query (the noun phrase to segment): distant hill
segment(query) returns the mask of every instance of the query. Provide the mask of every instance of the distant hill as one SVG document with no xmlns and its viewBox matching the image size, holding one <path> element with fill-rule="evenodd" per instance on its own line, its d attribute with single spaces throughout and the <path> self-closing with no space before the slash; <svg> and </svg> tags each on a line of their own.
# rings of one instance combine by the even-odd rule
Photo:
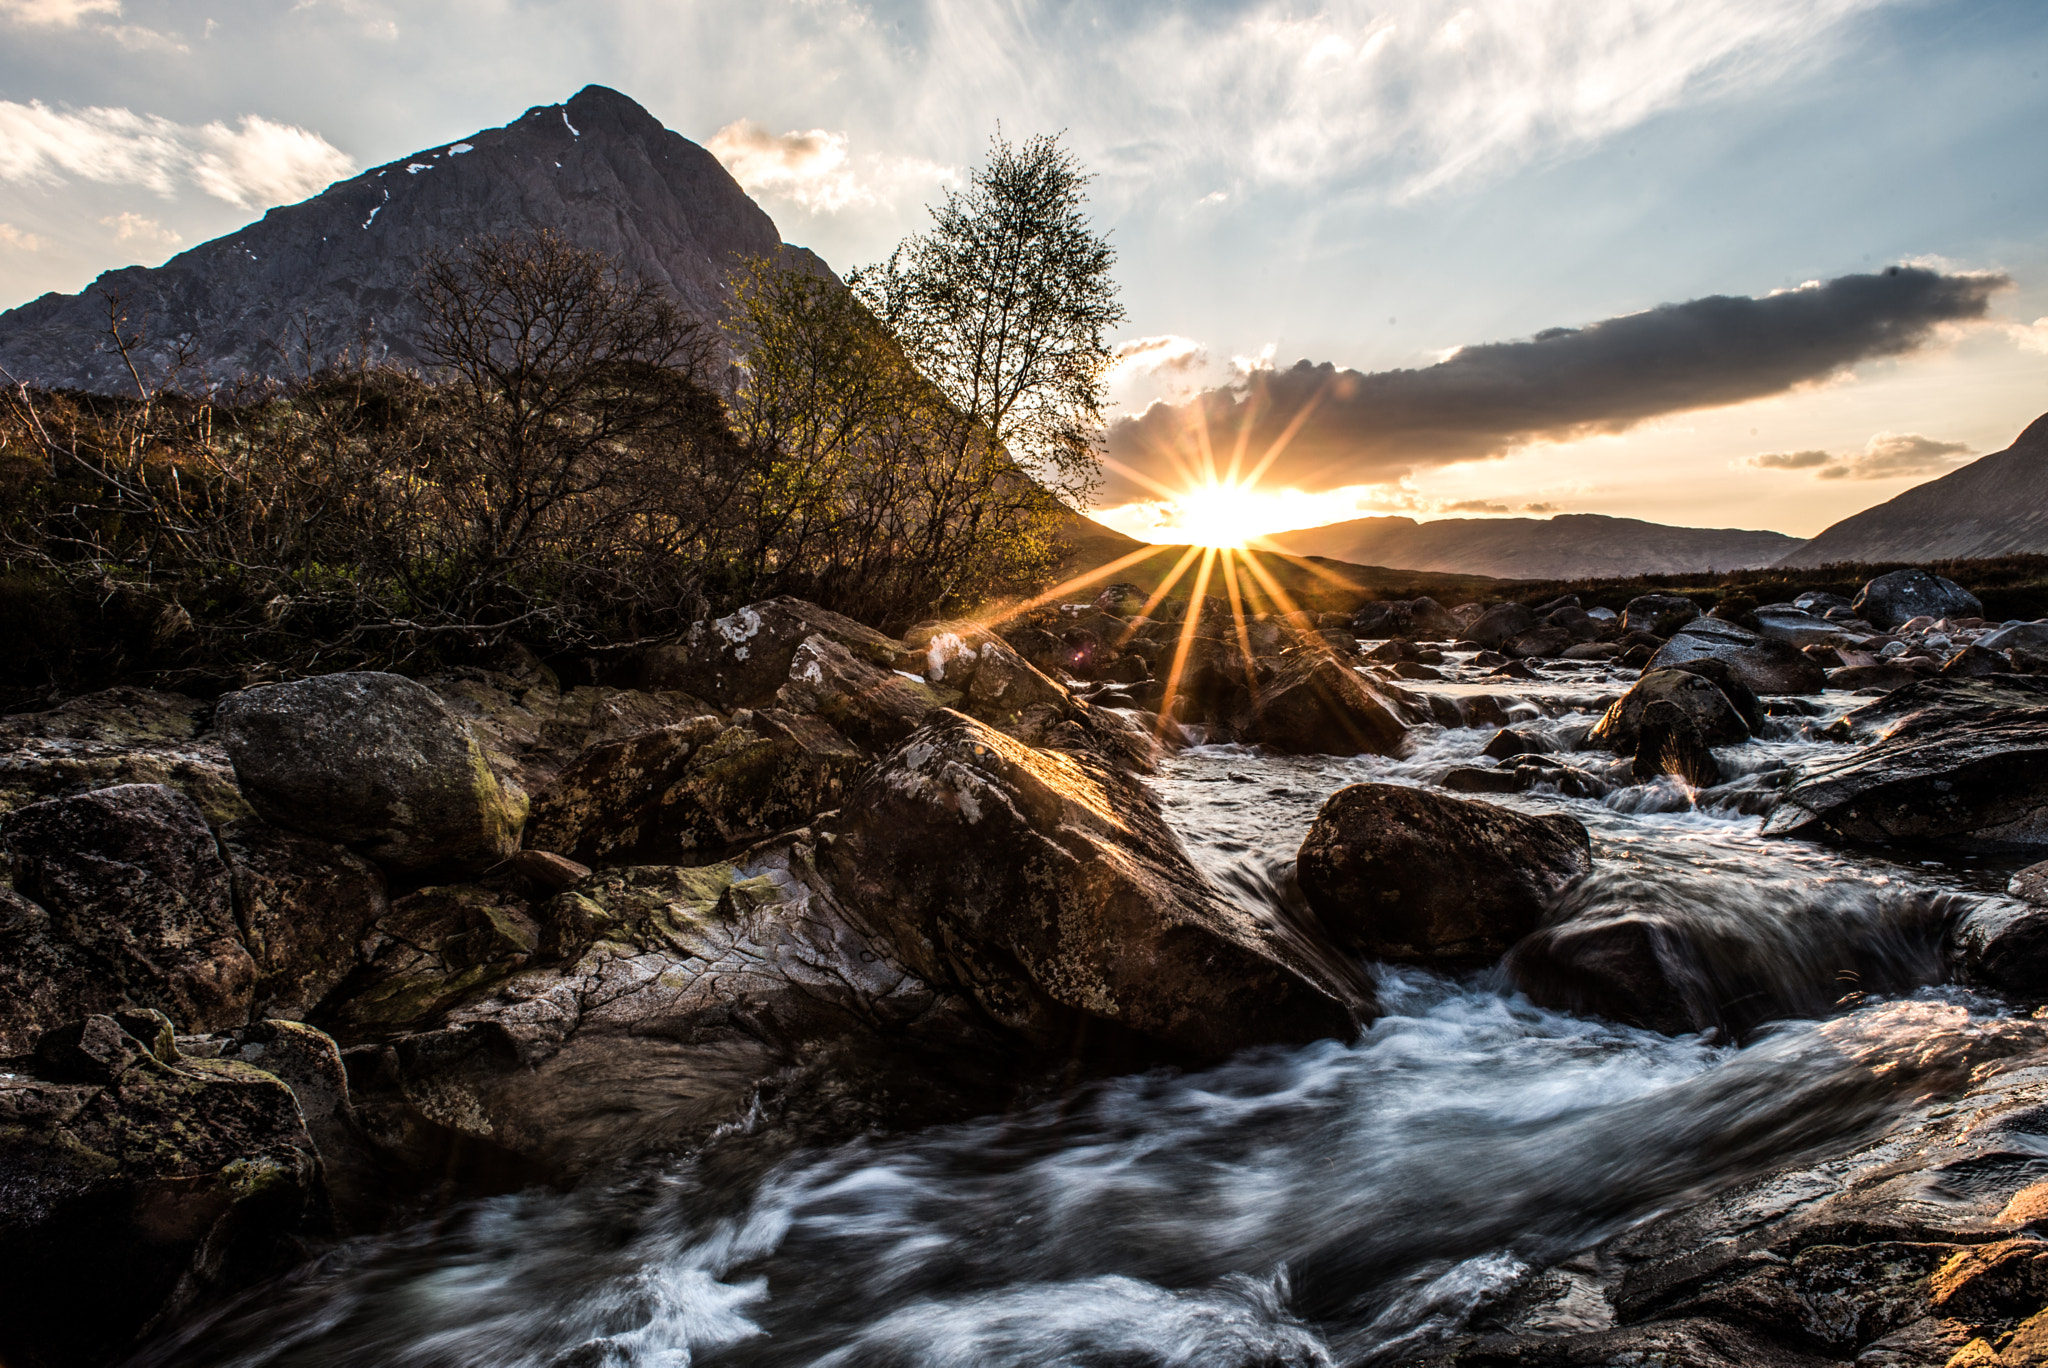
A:
<svg viewBox="0 0 2048 1368">
<path fill-rule="evenodd" d="M 118 357 L 105 349 L 106 290 L 129 296 L 131 322 L 146 329 L 152 365 L 162 367 L 174 341 L 190 340 L 206 380 L 290 373 L 308 351 L 321 360 L 368 340 L 372 356 L 409 361 L 421 318 L 409 292 L 423 252 L 485 234 L 555 229 L 574 243 L 616 256 L 626 271 L 661 283 L 687 311 L 707 319 L 720 313 L 726 275 L 740 255 L 773 256 L 784 250 L 778 230 L 710 152 L 664 127 L 640 105 L 615 90 L 589 85 L 565 104 L 536 107 L 508 125 L 432 147 L 334 184 L 305 202 L 273 209 L 255 224 L 182 253 L 160 267 L 110 270 L 78 295 L 50 294 L 0 315 L 0 362 L 21 379 L 49 387 L 125 390 L 131 385 Z"/>
<path fill-rule="evenodd" d="M 1553 580 L 1746 569 L 1775 564 L 1802 544 L 1797 539 L 1770 531 L 1687 528 L 1592 514 L 1567 514 L 1548 519 L 1447 519 L 1423 523 L 1404 517 L 1369 518 L 1271 535 L 1265 541 L 1292 554 L 1324 557 L 1363 565 L 1521 580 Z"/>
<path fill-rule="evenodd" d="M 1791 567 L 1847 562 L 1952 560 L 2048 552 L 2048 414 L 2031 423 L 2006 450 L 1982 457 L 1939 478 L 1914 487 L 1885 502 L 1833 524 L 1778 563 Z"/>
</svg>

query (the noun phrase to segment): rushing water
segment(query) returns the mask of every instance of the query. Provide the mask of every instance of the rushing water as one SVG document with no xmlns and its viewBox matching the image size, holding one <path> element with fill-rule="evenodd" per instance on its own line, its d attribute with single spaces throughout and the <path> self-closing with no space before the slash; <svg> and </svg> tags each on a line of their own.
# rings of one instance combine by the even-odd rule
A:
<svg viewBox="0 0 2048 1368">
<path fill-rule="evenodd" d="M 1925 1032 L 1931 1008 L 1875 1000 L 1834 1008 L 1832 987 L 1812 1004 L 1818 1018 L 1769 1027 L 1738 1048 L 1714 1037 L 1671 1037 L 1533 1007 L 1489 974 L 1465 980 L 1380 970 L 1382 1017 L 1355 1043 L 1251 1051 L 1212 1071 L 1113 1079 L 1043 1109 L 796 1156 L 742 1192 L 718 1189 L 687 1164 L 610 1191 L 530 1193 L 477 1203 L 405 1235 L 360 1241 L 146 1361 L 213 1365 L 596 1368 L 654 1365 L 1256 1365 L 1386 1363 L 1490 1313 L 1538 1273 L 1655 1210 L 1802 1153 L 1842 1146 L 1888 1122 L 1911 1100 L 1913 1080 L 1886 1081 L 1866 1063 L 1908 1032 Z M 1902 978 L 1931 977 L 1926 939 L 1953 899 L 1994 887 L 1997 873 L 1969 865 L 1890 864 L 1758 837 L 1756 817 L 1696 808 L 1690 795 L 1665 780 L 1595 801 L 1535 793 L 1495 801 L 1574 815 L 1592 830 L 1599 870 L 1578 913 L 1621 902 L 1790 963 L 1781 990 L 1798 1003 L 1801 942 L 1844 924 L 1886 940 Z M 1419 783 L 1476 755 L 1489 731 L 1426 729 L 1404 759 L 1282 758 L 1231 746 L 1199 747 L 1173 759 L 1154 785 L 1196 863 L 1245 898 L 1286 897 L 1292 853 L 1328 793 L 1364 779 Z M 1786 734 L 1723 752 L 1736 768 L 1765 769 L 1815 745 Z M 1919 989 L 1954 1019 L 1999 1009 L 1953 990 Z M 1570 1304 L 1549 1314 L 1553 1329 L 1598 1323 L 1599 1308 Z"/>
</svg>

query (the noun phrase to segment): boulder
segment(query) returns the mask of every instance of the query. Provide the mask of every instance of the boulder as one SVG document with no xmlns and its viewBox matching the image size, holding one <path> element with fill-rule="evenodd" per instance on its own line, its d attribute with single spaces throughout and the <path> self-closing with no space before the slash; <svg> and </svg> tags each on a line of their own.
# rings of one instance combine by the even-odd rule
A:
<svg viewBox="0 0 2048 1368">
<path fill-rule="evenodd" d="M 356 965 L 358 943 L 389 910 L 384 878 L 375 866 L 332 843 L 282 830 L 251 816 L 223 827 L 218 835 L 230 867 L 235 906 L 242 941 L 256 967 L 249 1017 L 301 1019 L 318 1007 Z"/>
<path fill-rule="evenodd" d="M 1421 597 L 1413 600 L 1395 600 L 1364 604 L 1350 619 L 1350 630 L 1358 637 L 1367 639 L 1394 638 L 1429 640 L 1450 640 L 1460 635 L 1462 629 L 1458 621 L 1448 610 L 1431 598 Z"/>
<path fill-rule="evenodd" d="M 2011 662 L 2003 655 L 1980 645 L 1970 645 L 1954 653 L 1942 665 L 1940 674 L 1951 677 L 1978 677 L 2012 672 Z"/>
<path fill-rule="evenodd" d="M 1670 667 L 1708 679 L 1716 685 L 1748 727 L 1752 735 L 1764 735 L 1770 710 L 1737 671 L 1721 660 L 1703 657 L 1684 661 Z"/>
<path fill-rule="evenodd" d="M 2013 875 L 2008 885 L 2009 895 L 2037 904 L 2048 905 L 2048 860 L 2024 868 Z"/>
<path fill-rule="evenodd" d="M 1801 764 L 1779 807 L 1766 820 L 1764 833 L 1854 843 L 1931 842 L 1953 850 L 2024 851 L 2048 845 L 2048 682 L 2016 675 L 1981 679 L 1927 679 L 1901 688 L 1843 720 L 1848 735 L 1877 731 L 1880 738 L 1849 753 Z"/>
<path fill-rule="evenodd" d="M 1341 979 L 1218 893 L 1191 866 L 1142 785 L 1091 754 L 1034 750 L 964 715 L 944 711 L 863 777 L 832 825 L 827 870 L 837 895 L 880 935 L 898 961 L 925 982 L 969 997 L 995 1022 L 1037 1048 L 1063 1048 L 1083 1035 L 1130 1043 L 1133 1053 L 1213 1060 L 1251 1044 L 1349 1037 L 1371 1004 L 1349 997 Z"/>
<path fill-rule="evenodd" d="M 1784 641 L 1800 648 L 1815 646 L 1836 646 L 1853 640 L 1852 634 L 1836 623 L 1797 610 L 1775 611 L 1760 609 L 1755 615 L 1758 633 L 1769 639 Z"/>
<path fill-rule="evenodd" d="M 1300 849 L 1296 865 L 1303 894 L 1333 938 L 1346 949 L 1381 959 L 1435 963 L 1491 961 L 1538 925 L 1548 904 L 1592 867 L 1589 839 L 1582 824 L 1561 815 L 1531 817 L 1490 804 L 1451 798 L 1404 786 L 1370 783 L 1342 788 L 1324 804 Z"/>
<path fill-rule="evenodd" d="M 1032 707 L 1045 706 L 1058 708 L 1070 705 L 1071 693 L 997 638 L 982 645 L 972 671 L 964 683 L 965 695 L 959 708 L 979 719 L 1001 727 Z"/>
<path fill-rule="evenodd" d="M 27 1033 L 56 1025 L 45 1013 L 58 1010 L 66 1020 L 88 1003 L 74 1002 L 67 1012 L 60 993 L 82 976 L 91 985 L 92 1001 L 171 1011 L 200 1031 L 246 1023 L 259 968 L 239 939 L 229 868 L 205 819 L 191 798 L 160 785 L 125 785 L 30 805 L 0 818 L 0 835 L 12 858 L 15 893 L 3 933 L 18 956 L 11 970 L 29 996 L 0 1010 L 10 1038 L 0 1042 L 0 1054 L 21 1052 Z"/>
<path fill-rule="evenodd" d="M 123 784 L 160 784 L 188 795 L 213 823 L 226 822 L 248 814 L 249 808 L 239 792 L 226 753 L 204 728 L 210 707 L 200 700 L 171 693 L 123 687 L 75 697 L 45 712 L 0 716 L 0 813 L 51 797 L 64 797 Z"/>
<path fill-rule="evenodd" d="M 1732 622 L 1709 617 L 1694 619 L 1657 651 L 1648 664 L 1649 669 L 1670 668 L 1701 660 L 1722 661 L 1745 686 L 1758 694 L 1819 693 L 1827 684 L 1822 667 L 1787 642 L 1765 639 Z"/>
<path fill-rule="evenodd" d="M 1511 658 L 1551 658 L 1561 656 L 1577 643 L 1575 635 L 1564 627 L 1552 625 L 1540 625 L 1532 629 L 1515 635 L 1500 643 L 1500 649 Z"/>
<path fill-rule="evenodd" d="M 2009 622 L 1979 638 L 1976 645 L 1994 651 L 2008 651 L 2016 646 L 2037 649 L 2048 648 L 2048 619 L 2030 622 Z"/>
<path fill-rule="evenodd" d="M 1700 616 L 1700 610 L 1692 600 L 1674 595 L 1650 594 L 1637 597 L 1626 605 L 1621 619 L 1624 632 L 1645 632 L 1668 639 L 1679 629 Z"/>
<path fill-rule="evenodd" d="M 1921 569 L 1905 569 L 1878 576 L 1864 585 L 1851 606 L 1854 613 L 1881 629 L 1891 630 L 1921 615 L 1933 618 L 1982 617 L 1982 603 L 1960 585 Z"/>
<path fill-rule="evenodd" d="M 475 738 L 440 698 L 417 682 L 384 672 L 338 673 L 227 694 L 216 706 L 215 721 L 245 796 L 258 815 L 275 825 L 348 846 L 393 874 L 418 875 L 436 871 L 475 872 L 505 859 L 515 850 L 526 813 L 526 795 L 501 784 Z"/>
<path fill-rule="evenodd" d="M 1655 703 L 1666 703 L 1690 719 L 1707 746 L 1735 744 L 1748 739 L 1752 729 L 1714 681 L 1694 672 L 1677 669 L 1660 669 L 1645 674 L 1603 714 L 1587 738 L 1589 743 L 1627 756 L 1636 754 L 1645 712 Z"/>
<path fill-rule="evenodd" d="M 792 654 L 787 679 L 775 695 L 776 704 L 793 712 L 814 714 L 859 745 L 873 749 L 885 749 L 909 734 L 933 707 L 958 702 L 958 692 L 939 689 L 887 666 L 878 666 L 857 656 L 837 642 L 816 633 L 802 640 Z"/>
<path fill-rule="evenodd" d="M 162 1014 L 131 1011 L 84 1017 L 43 1036 L 29 1072 L 0 1073 L 0 1265 L 8 1312 L 0 1318 L 0 1361 L 30 1365 L 85 1365 L 117 1361 L 137 1338 L 304 1261 L 309 1239 L 329 1232 L 320 1161 L 292 1091 L 276 1077 L 241 1062 L 181 1058 Z"/>
<path fill-rule="evenodd" d="M 1232 732 L 1240 739 L 1289 753 L 1345 755 L 1394 753 L 1408 731 L 1394 703 L 1346 661 L 1325 652 L 1303 650 L 1281 657 L 1231 721 Z"/>
<path fill-rule="evenodd" d="M 1692 714 L 1671 701 L 1659 699 L 1648 704 L 1642 714 L 1631 774 L 1635 782 L 1648 782 L 1666 774 L 1678 778 L 1694 790 L 1710 788 L 1722 782 L 1722 771 L 1700 726 Z"/>
<path fill-rule="evenodd" d="M 351 975 L 345 990 L 319 1020 L 340 1039 L 352 1044 L 432 1028 L 449 1008 L 477 995 L 528 965 L 543 948 L 543 931 L 521 900 L 489 888 L 452 884 L 425 888 L 396 900 L 365 937 L 363 964 Z"/>
<path fill-rule="evenodd" d="M 1130 618 L 1140 614 L 1147 599 L 1146 593 L 1134 583 L 1118 582 L 1105 587 L 1097 596 L 1093 604 L 1096 611 L 1122 618 Z"/>
<path fill-rule="evenodd" d="M 1489 607 L 1463 629 L 1463 637 L 1490 649 L 1500 649 L 1510 640 L 1536 628 L 1539 622 L 1533 611 L 1520 603 L 1500 603 Z"/>
<path fill-rule="evenodd" d="M 722 709 L 767 707 L 788 679 L 796 651 L 810 637 L 821 636 L 871 664 L 890 670 L 903 649 L 898 641 L 842 615 L 792 597 L 784 596 L 744 606 L 726 617 L 694 624 L 685 642 L 651 652 L 641 663 L 637 682 L 642 688 L 678 689 L 708 700 Z"/>
<path fill-rule="evenodd" d="M 2017 876 L 2013 880 L 2015 900 L 1985 899 L 1968 910 L 1957 922 L 1950 939 L 1950 956 L 1956 978 L 2022 999 L 2038 1001 L 2048 997 L 2048 907 L 2038 900 L 2028 899 Z"/>
<path fill-rule="evenodd" d="M 1921 673 L 1900 664 L 1887 662 L 1870 665 L 1847 666 L 1825 672 L 1826 687 L 1830 689 L 1847 691 L 1880 690 L 1889 691 L 1915 682 L 1924 677 Z"/>
</svg>

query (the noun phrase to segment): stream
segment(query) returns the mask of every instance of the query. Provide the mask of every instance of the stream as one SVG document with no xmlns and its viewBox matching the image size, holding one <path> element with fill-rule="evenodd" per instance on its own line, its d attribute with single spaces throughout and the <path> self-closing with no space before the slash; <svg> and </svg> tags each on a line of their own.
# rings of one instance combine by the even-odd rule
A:
<svg viewBox="0 0 2048 1368">
<path fill-rule="evenodd" d="M 1881 1088 L 1857 1058 L 1914 1026 L 1891 1007 L 1901 995 L 1995 1015 L 2001 1004 L 1950 986 L 1844 998 L 1840 985 L 1805 981 L 1801 939 L 1842 921 L 1899 929 L 1889 950 L 1899 976 L 1923 984 L 1940 972 L 1925 913 L 2002 890 L 2007 869 L 1985 862 L 1896 862 L 1759 837 L 1757 816 L 1703 809 L 1669 779 L 1589 800 L 1539 792 L 1486 799 L 1529 812 L 1568 812 L 1591 830 L 1597 871 L 1577 903 L 1616 899 L 1757 944 L 1806 1014 L 1733 1039 L 1664 1035 L 1544 1009 L 1511 991 L 1498 969 L 1457 980 L 1418 970 L 1375 968 L 1384 1014 L 1355 1043 L 1252 1050 L 1203 1073 L 1151 1073 L 1098 1083 L 1037 1109 L 795 1155 L 737 1193 L 686 1163 L 606 1191 L 526 1192 L 467 1205 L 406 1233 L 359 1240 L 138 1361 L 195 1368 L 444 1368 L 680 1368 L 690 1365 L 946 1368 L 991 1365 L 1366 1365 L 1399 1361 L 1507 1308 L 1542 1276 L 1638 1220 L 1788 1160 L 1845 1149 L 1895 1121 L 1915 1101 L 1909 1081 Z M 1403 758 L 1276 757 L 1238 746 L 1197 746 L 1171 759 L 1151 783 L 1196 864 L 1241 899 L 1286 898 L 1293 852 L 1327 796 L 1359 780 L 1418 784 L 1477 755 L 1493 730 L 1424 727 Z M 1802 736 L 1824 718 L 1774 720 L 1775 735 L 1720 752 L 1731 770 L 1794 760 L 1827 744 Z M 1598 1297 L 1564 1295 L 1521 1314 L 1520 1328 L 1581 1329 L 1606 1324 Z M 1542 732 L 1588 721 L 1570 716 L 1521 724 Z"/>
</svg>

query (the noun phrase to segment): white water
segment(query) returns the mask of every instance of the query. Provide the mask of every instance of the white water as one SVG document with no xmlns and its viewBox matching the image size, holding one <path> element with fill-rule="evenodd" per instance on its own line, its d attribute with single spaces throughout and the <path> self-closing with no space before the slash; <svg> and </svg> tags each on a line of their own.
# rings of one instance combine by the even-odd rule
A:
<svg viewBox="0 0 2048 1368">
<path fill-rule="evenodd" d="M 1892 1042 L 1998 1008 L 1950 989 L 1920 989 L 1916 997 L 1955 1004 L 1944 1014 L 1878 1001 L 1767 1029 L 1742 1048 L 1546 1012 L 1480 976 L 1463 983 L 1416 971 L 1380 973 L 1383 1016 L 1355 1043 L 1253 1051 L 1207 1073 L 1119 1078 L 1035 1111 L 796 1156 L 745 1191 L 713 1190 L 687 1165 L 611 1192 L 523 1195 L 475 1204 L 433 1228 L 354 1245 L 149 1363 L 534 1368 L 712 1365 L 1257 1365 L 1391 1362 L 1489 1314 L 1534 1274 L 1672 1202 L 1812 1150 L 1839 1148 L 1883 1125 L 1912 1099 L 1913 1079 L 1880 1083 L 1863 1062 Z M 1670 784 L 1589 801 L 1533 794 L 1496 801 L 1575 815 L 1592 829 L 1601 870 L 1587 903 L 1615 900 L 1782 950 L 1798 980 L 1798 938 L 1987 885 L 1972 868 L 1880 864 L 1794 843 L 1761 843 L 1755 818 L 1697 810 Z M 1175 759 L 1154 786 L 1198 865 L 1247 896 L 1285 886 L 1293 848 L 1331 790 L 1366 778 L 1417 783 L 1478 752 L 1487 731 L 1425 732 L 1406 760 L 1267 757 L 1235 747 L 1203 747 Z M 1812 745 L 1788 737 L 1724 753 L 1753 769 Z M 1552 1324 L 1598 1323 L 1582 1306 Z"/>
</svg>

